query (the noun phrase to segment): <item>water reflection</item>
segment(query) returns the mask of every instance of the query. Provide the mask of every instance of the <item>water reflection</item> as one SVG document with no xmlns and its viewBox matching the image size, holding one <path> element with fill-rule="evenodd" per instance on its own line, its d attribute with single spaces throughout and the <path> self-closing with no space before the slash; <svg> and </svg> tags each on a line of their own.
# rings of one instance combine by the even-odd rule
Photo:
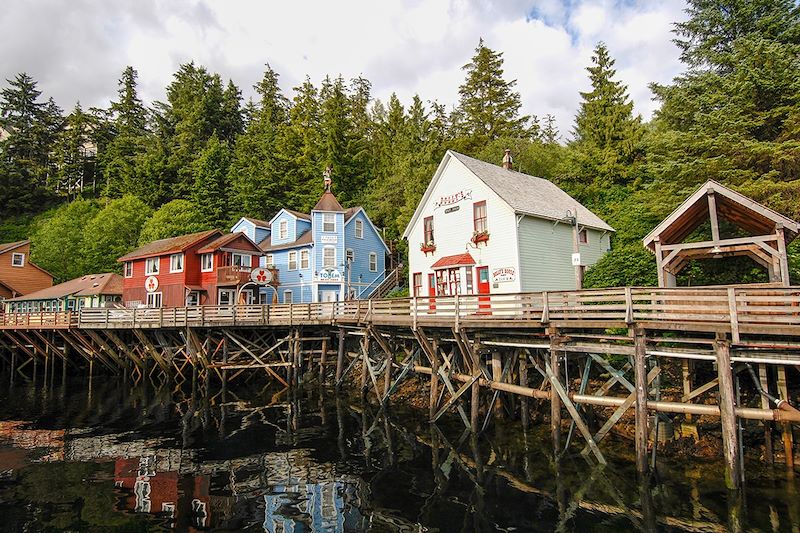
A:
<svg viewBox="0 0 800 533">
<path fill-rule="evenodd" d="M 0 501 L 4 530 L 173 529 L 184 531 L 243 530 L 275 532 L 420 531 L 797 531 L 798 503 L 790 482 L 764 469 L 752 469 L 747 492 L 734 499 L 723 489 L 718 463 L 688 465 L 661 461 L 655 477 L 639 484 L 632 461 L 621 450 L 604 469 L 577 457 L 553 458 L 546 428 L 520 433 L 509 422 L 480 438 L 463 431 L 458 420 L 452 425 L 428 425 L 419 414 L 385 409 L 319 389 L 285 390 L 237 387 L 236 392 L 152 383 L 129 389 L 119 382 L 95 380 L 90 392 L 84 383 L 72 382 L 41 390 L 22 382 L 0 393 Z"/>
</svg>

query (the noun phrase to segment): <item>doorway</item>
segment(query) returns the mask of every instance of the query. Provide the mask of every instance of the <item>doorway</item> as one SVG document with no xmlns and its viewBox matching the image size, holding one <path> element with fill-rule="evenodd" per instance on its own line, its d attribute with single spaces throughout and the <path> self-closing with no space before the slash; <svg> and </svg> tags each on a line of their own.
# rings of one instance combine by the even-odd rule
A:
<svg viewBox="0 0 800 533">
<path fill-rule="evenodd" d="M 436 309 L 436 301 L 434 297 L 436 296 L 436 277 L 434 273 L 428 274 L 428 281 L 429 303 L 429 312 L 434 312 Z"/>
<path fill-rule="evenodd" d="M 231 289 L 219 289 L 218 294 L 218 306 L 230 306 L 234 304 L 235 300 L 235 295 L 236 291 Z"/>
<path fill-rule="evenodd" d="M 488 266 L 476 267 L 477 291 L 478 295 L 488 295 L 486 296 L 479 296 L 478 300 L 479 302 L 479 314 L 491 314 L 491 299 L 489 295 L 490 293 L 490 286 L 488 270 Z"/>
</svg>

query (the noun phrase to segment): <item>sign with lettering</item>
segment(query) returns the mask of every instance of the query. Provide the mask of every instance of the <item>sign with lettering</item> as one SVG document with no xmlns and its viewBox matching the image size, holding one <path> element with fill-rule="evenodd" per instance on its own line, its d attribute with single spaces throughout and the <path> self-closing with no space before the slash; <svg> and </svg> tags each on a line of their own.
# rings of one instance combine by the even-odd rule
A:
<svg viewBox="0 0 800 533">
<path fill-rule="evenodd" d="M 516 280 L 516 269 L 513 267 L 502 267 L 491 270 L 491 279 L 493 283 L 512 282 Z"/>
<path fill-rule="evenodd" d="M 320 238 L 320 243 L 325 244 L 336 244 L 338 241 L 338 236 L 334 234 L 335 235 L 321 235 Z"/>
<path fill-rule="evenodd" d="M 453 194 L 441 196 L 438 200 L 434 202 L 435 209 L 447 206 L 456 204 L 464 200 L 472 200 L 472 190 L 463 190 Z"/>
<path fill-rule="evenodd" d="M 342 274 L 340 271 L 333 269 L 325 269 L 318 272 L 315 277 L 317 281 L 326 282 L 342 282 Z"/>
<path fill-rule="evenodd" d="M 158 278 L 154 276 L 148 276 L 145 281 L 145 288 L 148 293 L 154 292 L 158 289 L 159 283 Z"/>
<path fill-rule="evenodd" d="M 457 211 L 460 209 L 460 206 L 454 206 L 448 208 L 444 210 L 445 214 L 446 214 Z"/>
<path fill-rule="evenodd" d="M 264 285 L 268 284 L 272 281 L 273 275 L 271 271 L 265 268 L 256 268 L 251 271 L 250 276 L 251 281 L 255 283 L 260 285 Z"/>
</svg>

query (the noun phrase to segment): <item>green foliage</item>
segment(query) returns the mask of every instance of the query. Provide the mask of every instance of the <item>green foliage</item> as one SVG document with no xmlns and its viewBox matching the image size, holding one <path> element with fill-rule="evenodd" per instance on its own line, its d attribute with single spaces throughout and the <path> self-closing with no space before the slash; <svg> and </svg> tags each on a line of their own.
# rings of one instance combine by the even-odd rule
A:
<svg viewBox="0 0 800 533">
<path fill-rule="evenodd" d="M 156 240 L 213 229 L 206 221 L 203 212 L 191 201 L 178 199 L 166 203 L 156 210 L 153 214 L 143 225 L 138 241 L 142 245 Z"/>
<path fill-rule="evenodd" d="M 30 236 L 32 247 L 32 260 L 37 264 L 54 275 L 57 283 L 63 282 L 91 272 L 91 265 L 87 263 L 87 259 L 84 252 L 88 248 L 83 229 L 88 226 L 100 210 L 96 201 L 79 199 L 70 203 L 62 205 L 54 211 L 50 217 L 38 223 L 35 232 Z"/>
<path fill-rule="evenodd" d="M 231 220 L 228 195 L 229 194 L 228 175 L 231 158 L 230 149 L 226 143 L 220 141 L 215 134 L 209 141 L 193 165 L 194 171 L 194 185 L 192 191 L 192 199 L 197 206 L 206 224 L 212 227 L 221 228 L 227 226 Z"/>
<path fill-rule="evenodd" d="M 116 259 L 137 247 L 142 227 L 153 211 L 140 199 L 131 195 L 127 195 L 111 201 L 97 213 L 95 217 L 84 226 L 85 253 L 86 270 L 94 272 L 117 272 L 122 269 Z"/>
<path fill-rule="evenodd" d="M 596 264 L 587 270 L 584 279 L 584 287 L 591 288 L 630 286 L 658 286 L 658 279 L 656 269 L 655 256 L 647 250 L 640 244 L 633 243 L 615 249 L 601 258 Z"/>
</svg>

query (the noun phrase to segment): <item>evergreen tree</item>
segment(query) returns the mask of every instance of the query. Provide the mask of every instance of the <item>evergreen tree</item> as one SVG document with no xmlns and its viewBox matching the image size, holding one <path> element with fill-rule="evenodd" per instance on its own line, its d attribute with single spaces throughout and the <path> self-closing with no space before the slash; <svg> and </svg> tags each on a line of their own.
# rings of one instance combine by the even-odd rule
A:
<svg viewBox="0 0 800 533">
<path fill-rule="evenodd" d="M 207 230 L 213 228 L 205 220 L 205 215 L 192 201 L 177 199 L 166 203 L 156 210 L 144 224 L 138 239 L 141 246 L 153 241 Z"/>
<path fill-rule="evenodd" d="M 230 150 L 227 144 L 219 140 L 216 135 L 213 135 L 193 165 L 194 179 L 194 185 L 192 191 L 192 199 L 203 215 L 205 223 L 212 227 L 219 228 L 227 227 L 232 218 L 229 208 L 229 197 L 228 176 L 231 158 Z"/>
<path fill-rule="evenodd" d="M 319 196 L 319 184 L 325 165 L 323 161 L 322 142 L 320 97 L 317 89 L 308 77 L 301 85 L 294 88 L 294 95 L 291 106 L 289 123 L 281 150 L 286 160 L 288 174 L 293 178 L 287 185 L 287 205 L 298 210 L 309 210 L 316 202 Z"/>
<path fill-rule="evenodd" d="M 53 274 L 57 283 L 73 279 L 85 274 L 90 273 L 85 262 L 85 254 L 86 244 L 83 230 L 100 210 L 95 201 L 79 199 L 72 202 L 64 204 L 55 210 L 52 216 L 41 222 L 30 237 L 32 245 L 32 261 Z"/>
<path fill-rule="evenodd" d="M 359 152 L 362 147 L 356 134 L 353 119 L 352 102 L 347 92 L 343 78 L 340 76 L 332 80 L 326 77 L 320 92 L 321 103 L 320 108 L 320 125 L 322 137 L 321 154 L 324 166 L 332 168 L 336 195 L 341 203 L 346 204 L 357 198 L 360 191 L 366 184 L 366 171 L 363 154 Z M 318 185 L 311 189 L 311 195 L 318 197 L 322 187 Z M 319 174 L 316 178 L 318 184 L 323 183 Z"/>
<path fill-rule="evenodd" d="M 244 119 L 241 104 L 242 99 L 240 90 L 230 79 L 224 91 L 221 104 L 220 115 L 220 124 L 218 133 L 221 140 L 232 143 L 236 140 L 237 136 L 244 132 Z"/>
<path fill-rule="evenodd" d="M 151 209 L 139 199 L 132 195 L 127 195 L 118 199 L 112 200 L 95 215 L 91 220 L 85 223 L 83 240 L 84 244 L 84 250 L 83 255 L 85 262 L 84 268 L 86 272 L 121 272 L 121 264 L 116 260 L 137 247 L 142 226 L 152 213 Z"/>
<path fill-rule="evenodd" d="M 82 192 L 85 186 L 92 186 L 94 179 L 94 164 L 97 148 L 93 133 L 96 128 L 95 117 L 83 112 L 79 102 L 67 118 L 65 126 L 58 136 L 55 147 L 55 165 L 57 169 L 53 176 L 51 187 L 55 192 L 65 196 L 69 199 L 75 197 Z"/>
<path fill-rule="evenodd" d="M 502 53 L 496 52 L 485 46 L 482 38 L 471 61 L 463 67 L 467 74 L 465 81 L 459 88 L 460 100 L 454 116 L 454 122 L 460 136 L 468 138 L 468 146 L 481 145 L 488 141 L 502 136 L 511 137 L 530 137 L 529 124 L 530 116 L 520 116 L 521 102 L 519 93 L 513 90 L 517 80 L 505 81 L 504 76 Z"/>
</svg>

